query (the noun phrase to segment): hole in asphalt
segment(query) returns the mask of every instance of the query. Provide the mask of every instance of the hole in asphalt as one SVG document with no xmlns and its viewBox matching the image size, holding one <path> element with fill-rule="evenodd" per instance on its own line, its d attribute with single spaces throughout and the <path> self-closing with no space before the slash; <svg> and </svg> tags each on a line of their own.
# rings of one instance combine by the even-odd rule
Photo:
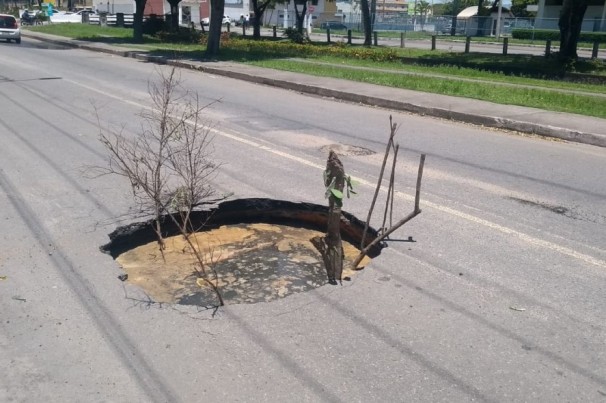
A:
<svg viewBox="0 0 606 403">
<path fill-rule="evenodd" d="M 309 240 L 316 236 L 322 236 L 326 228 L 327 207 L 306 203 L 296 203 L 267 199 L 243 199 L 222 203 L 214 209 L 196 212 L 192 220 L 195 225 L 204 223 L 204 230 L 197 233 L 192 239 L 200 251 L 206 264 L 217 273 L 217 283 L 226 304 L 269 302 L 295 293 L 308 291 L 324 285 L 328 282 L 322 257 Z M 126 281 L 141 287 L 154 302 L 173 303 L 187 305 L 211 306 L 216 303 L 216 297 L 212 289 L 203 282 L 198 281 L 199 276 L 194 267 L 196 260 L 184 239 L 178 234 L 177 229 L 166 219 L 165 230 L 166 249 L 160 253 L 150 221 L 121 227 L 109 235 L 112 241 L 100 249 L 112 255 L 128 275 Z M 348 269 L 360 250 L 353 245 L 359 245 L 365 223 L 344 211 L 341 226 L 345 259 L 343 277 L 351 277 L 357 270 Z M 378 245 L 359 266 L 358 271 L 369 263 L 371 258 L 376 257 L 384 245 Z M 377 236 L 377 232 L 370 227 L 366 240 L 370 242 Z"/>
</svg>

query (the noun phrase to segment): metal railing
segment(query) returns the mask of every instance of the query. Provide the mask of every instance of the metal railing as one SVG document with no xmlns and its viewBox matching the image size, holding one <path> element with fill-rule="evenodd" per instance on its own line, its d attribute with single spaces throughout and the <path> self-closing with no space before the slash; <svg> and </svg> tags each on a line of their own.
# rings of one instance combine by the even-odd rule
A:
<svg viewBox="0 0 606 403">
<path fill-rule="evenodd" d="M 472 36 L 488 36 L 495 35 L 497 31 L 497 19 L 492 17 L 453 18 L 453 16 L 415 16 L 383 13 L 375 15 L 373 27 L 373 31 L 396 31 L 405 32 L 416 31 L 437 34 Z M 520 18 L 502 17 L 501 24 L 498 28 L 501 35 L 510 35 L 515 28 L 525 29 L 547 29 L 558 30 L 558 18 Z M 340 14 L 335 20 L 341 22 L 350 29 L 358 31 L 364 30 L 360 14 Z M 606 20 L 593 19 L 585 19 L 582 25 L 582 32 L 606 32 Z"/>
</svg>

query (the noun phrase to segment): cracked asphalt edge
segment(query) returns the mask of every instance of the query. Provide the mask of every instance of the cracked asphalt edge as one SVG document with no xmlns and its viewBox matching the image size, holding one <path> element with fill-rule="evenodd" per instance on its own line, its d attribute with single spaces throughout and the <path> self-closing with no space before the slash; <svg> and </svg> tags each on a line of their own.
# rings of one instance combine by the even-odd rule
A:
<svg viewBox="0 0 606 403">
<path fill-rule="evenodd" d="M 440 108 L 429 107 L 412 103 L 376 97 L 323 87 L 266 77 L 209 66 L 197 64 L 191 61 L 169 59 L 163 56 L 153 56 L 146 54 L 146 50 L 133 50 L 87 43 L 78 40 L 53 37 L 23 31 L 22 35 L 46 42 L 54 43 L 73 48 L 105 53 L 117 56 L 134 58 L 138 60 L 190 69 L 212 74 L 290 90 L 322 97 L 339 99 L 343 101 L 416 114 L 429 116 L 481 126 L 518 132 L 596 146 L 606 147 L 606 136 L 600 134 L 578 131 L 560 127 L 525 121 L 478 114 L 461 112 Z"/>
</svg>

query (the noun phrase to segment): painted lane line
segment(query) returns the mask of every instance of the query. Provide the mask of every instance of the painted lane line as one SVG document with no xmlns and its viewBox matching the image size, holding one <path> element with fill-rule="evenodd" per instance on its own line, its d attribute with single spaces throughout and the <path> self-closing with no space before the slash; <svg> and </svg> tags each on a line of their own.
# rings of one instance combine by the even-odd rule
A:
<svg viewBox="0 0 606 403">
<path fill-rule="evenodd" d="M 545 248 L 582 261 L 586 263 L 606 269 L 606 261 L 548 241 L 534 237 L 525 233 L 516 230 L 481 218 L 452 208 L 428 201 L 423 200 L 422 203 L 423 207 L 428 207 L 439 211 L 495 230 L 505 234 L 516 236 L 523 241 L 535 246 Z M 244 138 L 244 134 L 236 132 L 238 134 L 231 134 L 214 128 L 210 130 L 215 134 L 281 157 L 322 171 L 325 170 L 325 166 L 274 148 L 267 146 L 255 141 Z M 128 104 L 149 110 L 149 106 L 117 96 L 83 84 L 69 80 L 65 80 L 74 84 L 104 95 Z M 415 198 L 399 191 L 395 191 L 395 195 L 404 200 L 411 201 Z M 375 184 L 361 178 L 355 178 L 360 184 L 374 188 Z M 385 187 L 381 185 L 381 192 L 388 192 Z"/>
<path fill-rule="evenodd" d="M 429 207 L 450 215 L 493 229 L 505 234 L 516 236 L 526 242 L 535 246 L 549 249 L 585 262 L 602 268 L 606 268 L 606 261 L 598 259 L 563 246 L 544 240 L 540 239 L 516 230 L 449 207 L 428 201 L 422 201 L 423 207 Z M 215 130 L 216 134 L 235 140 L 271 153 L 279 156 L 323 171 L 326 168 L 323 166 L 285 152 L 273 149 L 250 140 L 246 140 L 235 135 Z M 396 190 L 395 194 L 401 199 L 414 202 L 414 197 Z M 374 188 L 374 184 L 361 178 L 355 178 L 358 183 Z M 381 186 L 381 191 L 386 193 L 388 188 Z"/>
</svg>

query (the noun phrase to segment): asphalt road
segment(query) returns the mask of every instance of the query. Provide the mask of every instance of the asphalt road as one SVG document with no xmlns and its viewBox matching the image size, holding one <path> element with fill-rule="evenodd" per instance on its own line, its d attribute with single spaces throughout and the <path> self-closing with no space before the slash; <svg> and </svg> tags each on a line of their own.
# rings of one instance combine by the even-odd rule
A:
<svg viewBox="0 0 606 403">
<path fill-rule="evenodd" d="M 335 144 L 371 150 L 372 155 L 342 156 L 346 171 L 360 180 L 359 197 L 345 201 L 345 209 L 365 219 L 388 135 L 389 114 L 400 127 L 396 138 L 402 148 L 397 168 L 397 207 L 402 216 L 411 211 L 418 155 L 427 152 L 420 216 L 395 234 L 387 249 L 353 280 L 263 304 L 227 306 L 213 318 L 209 310 L 151 303 L 140 289 L 119 281 L 120 267 L 97 249 L 108 241 L 107 234 L 129 220 L 132 207 L 127 183 L 115 177 L 88 178 L 86 166 L 104 164 L 106 155 L 97 137 L 100 126 L 134 135 L 141 129 L 138 114 L 149 105 L 147 88 L 160 66 L 139 61 L 44 44 L 28 39 L 21 46 L 0 43 L 0 210 L 2 251 L 0 255 L 0 401 L 115 401 L 119 402 L 208 401 L 457 401 L 606 401 L 606 180 L 606 149 L 536 138 L 313 97 L 186 70 L 181 77 L 206 102 L 218 101 L 206 110 L 216 132 L 214 159 L 223 164 L 215 181 L 218 191 L 238 197 L 262 197 L 324 203 L 322 178 L 327 146 Z M 415 242 L 400 242 L 412 236 Z"/>
</svg>

